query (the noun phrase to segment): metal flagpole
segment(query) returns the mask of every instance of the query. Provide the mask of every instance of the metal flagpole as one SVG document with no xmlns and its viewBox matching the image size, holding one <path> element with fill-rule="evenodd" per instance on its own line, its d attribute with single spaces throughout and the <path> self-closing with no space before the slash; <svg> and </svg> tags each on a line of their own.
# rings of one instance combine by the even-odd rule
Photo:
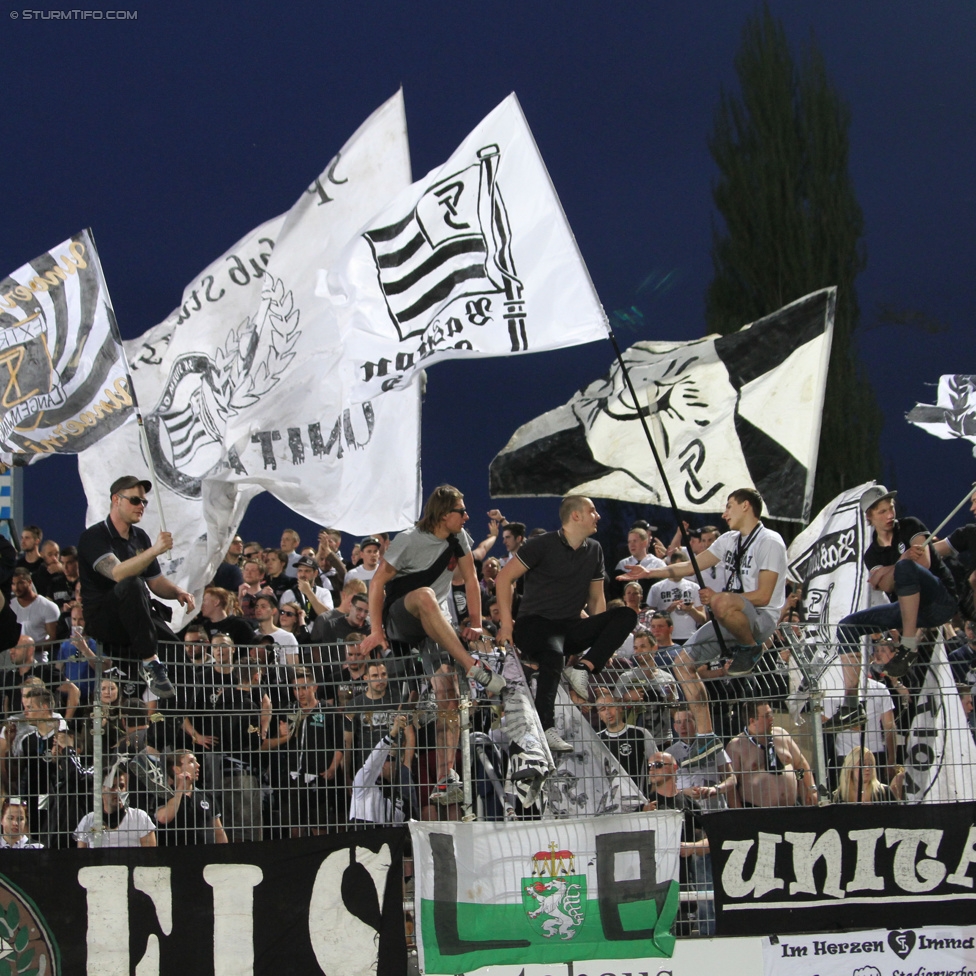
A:
<svg viewBox="0 0 976 976">
<path fill-rule="evenodd" d="M 107 309 L 110 327 L 113 337 L 117 344 L 120 356 L 125 367 L 128 390 L 134 406 L 137 423 L 146 461 L 150 472 L 153 485 L 158 484 L 150 448 L 130 371 L 128 365 L 113 306 L 109 295 L 107 281 L 103 273 L 102 280 L 107 300 Z M 156 503 L 159 514 L 160 528 L 162 532 L 166 531 L 165 520 L 161 493 L 157 493 Z M 92 230 L 87 228 L 88 234 L 94 245 L 94 236 Z"/>
<path fill-rule="evenodd" d="M 965 496 L 949 514 L 929 535 L 926 539 L 924 544 L 928 545 L 936 535 L 959 511 L 972 497 L 976 488 L 976 481 L 970 487 Z"/>
<path fill-rule="evenodd" d="M 627 386 L 637 410 L 637 414 L 644 432 L 667 495 L 671 509 L 677 522 L 684 546 L 689 556 L 699 588 L 706 588 L 703 577 L 690 543 L 690 537 L 682 519 L 661 459 L 646 419 L 645 410 L 634 386 L 609 321 L 607 321 L 607 332 Z M 728 657 L 728 651 L 720 628 L 708 606 L 708 613 L 715 623 L 715 633 L 723 655 Z"/>
</svg>

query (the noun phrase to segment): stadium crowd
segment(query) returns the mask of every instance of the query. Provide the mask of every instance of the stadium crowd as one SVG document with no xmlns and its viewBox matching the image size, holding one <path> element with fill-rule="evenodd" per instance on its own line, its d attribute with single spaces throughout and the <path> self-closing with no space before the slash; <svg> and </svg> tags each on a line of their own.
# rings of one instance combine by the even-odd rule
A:
<svg viewBox="0 0 976 976">
<path fill-rule="evenodd" d="M 469 517 L 460 491 L 443 485 L 434 492 L 416 529 L 352 540 L 324 528 L 308 547 L 293 529 L 281 531 L 277 545 L 235 537 L 197 609 L 192 597 L 161 576 L 156 559 L 173 544 L 165 532 L 154 543 L 137 527 L 152 493 L 150 483 L 126 476 L 112 485 L 110 516 L 71 545 L 45 538 L 40 526 L 24 527 L 18 551 L 0 536 L 2 731 L 0 735 L 0 846 L 90 846 L 97 825 L 91 797 L 101 782 L 101 844 L 117 846 L 213 843 L 317 834 L 360 824 L 461 818 L 465 777 L 481 818 L 540 816 L 539 805 L 523 806 L 506 773 L 514 746 L 504 732 L 502 657 L 513 642 L 553 761 L 590 746 L 568 738 L 564 709 L 572 706 L 636 787 L 634 808 L 683 810 L 687 867 L 708 861 L 699 815 L 724 808 L 893 802 L 904 798 L 904 749 L 937 629 L 941 627 L 970 729 L 976 648 L 970 562 L 976 525 L 934 541 L 914 518 L 896 518 L 894 494 L 876 485 L 860 505 L 872 535 L 863 570 L 887 601 L 846 619 L 838 630 L 837 688 L 823 703 L 827 780 L 817 783 L 811 758 L 809 706 L 802 708 L 803 593 L 787 579 L 784 541 L 762 523 L 762 498 L 750 488 L 731 492 L 724 515 L 728 531 L 709 525 L 666 533 L 637 520 L 607 562 L 595 535 L 600 515 L 591 500 L 571 495 L 559 507 L 559 530 L 531 529 L 492 510 L 480 540 L 466 533 Z M 183 602 L 190 620 L 174 634 L 158 597 Z M 467 771 L 460 766 L 462 717 L 480 744 Z M 871 663 L 865 674 L 859 647 L 867 634 Z M 556 703 L 560 685 L 573 706 Z"/>
</svg>

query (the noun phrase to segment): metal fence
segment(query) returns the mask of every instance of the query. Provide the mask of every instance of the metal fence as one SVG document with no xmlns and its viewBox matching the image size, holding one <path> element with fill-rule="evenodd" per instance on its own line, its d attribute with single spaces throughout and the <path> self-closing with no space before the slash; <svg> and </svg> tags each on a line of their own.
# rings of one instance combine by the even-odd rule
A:
<svg viewBox="0 0 976 976">
<path fill-rule="evenodd" d="M 178 692 L 174 699 L 153 701 L 133 664 L 77 658 L 61 645 L 39 646 L 29 662 L 15 648 L 0 665 L 5 723 L 0 739 L 0 782 L 5 800 L 0 826 L 6 847 L 38 842 L 46 847 L 174 845 L 296 837 L 416 819 L 520 819 L 550 816 L 610 815 L 651 804 L 685 810 L 685 844 L 701 840 L 699 814 L 724 807 L 970 799 L 976 796 L 976 772 L 965 654 L 950 662 L 942 645 L 924 646 L 917 665 L 901 680 L 881 674 L 892 647 L 884 639 L 839 649 L 796 627 L 777 634 L 751 677 L 729 679 L 720 661 L 689 677 L 673 667 L 674 648 L 657 648 L 654 656 L 614 660 L 591 682 L 588 701 L 562 690 L 556 725 L 574 751 L 556 755 L 547 783 L 537 799 L 519 786 L 520 748 L 508 742 L 502 703 L 423 652 L 366 661 L 355 644 L 288 648 L 179 643 L 160 648 Z M 709 858 L 698 850 L 682 860 L 683 910 L 677 927 L 682 936 L 714 931 Z M 479 644 L 477 650 L 498 668 L 500 650 Z M 523 665 L 530 690 L 534 671 Z"/>
</svg>

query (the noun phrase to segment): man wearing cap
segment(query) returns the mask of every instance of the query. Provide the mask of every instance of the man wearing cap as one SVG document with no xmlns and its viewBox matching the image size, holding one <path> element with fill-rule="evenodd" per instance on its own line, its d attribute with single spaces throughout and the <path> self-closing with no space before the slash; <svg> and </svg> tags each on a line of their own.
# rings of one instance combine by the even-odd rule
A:
<svg viewBox="0 0 976 976">
<path fill-rule="evenodd" d="M 297 576 L 297 584 L 283 594 L 280 603 L 283 605 L 290 602 L 295 602 L 304 609 L 306 621 L 310 624 L 320 615 L 327 614 L 333 607 L 333 600 L 330 592 L 323 587 L 316 585 L 319 572 L 315 559 L 310 556 L 301 556 L 294 565 Z"/>
<path fill-rule="evenodd" d="M 81 593 L 89 635 L 112 646 L 110 653 L 114 659 L 141 661 L 143 678 L 156 698 L 172 698 L 175 690 L 157 654 L 157 639 L 176 639 L 164 622 L 153 614 L 151 596 L 177 600 L 188 612 L 194 609 L 194 597 L 163 575 L 157 558 L 172 548 L 173 540 L 170 532 L 160 531 L 155 544 L 137 524 L 143 517 L 152 485 L 149 481 L 131 475 L 118 478 L 110 487 L 111 512 L 104 521 L 91 526 L 82 533 L 78 546 Z"/>
<path fill-rule="evenodd" d="M 379 539 L 371 536 L 363 539 L 359 546 L 362 556 L 362 562 L 357 566 L 346 573 L 346 580 L 360 579 L 368 584 L 372 579 L 378 569 L 381 553 L 381 545 Z"/>
<path fill-rule="evenodd" d="M 890 603 L 859 611 L 844 618 L 838 625 L 838 641 L 849 651 L 864 634 L 895 629 L 901 632 L 901 643 L 884 669 L 889 676 L 903 677 L 918 657 L 918 629 L 940 626 L 950 620 L 958 606 L 952 577 L 933 545 L 925 543 L 929 532 L 919 520 L 911 517 L 896 518 L 894 500 L 898 492 L 888 491 L 884 485 L 875 485 L 865 491 L 860 500 L 861 511 L 873 530 L 873 539 L 862 556 L 872 588 L 887 593 Z M 845 698 L 845 707 L 854 704 Z"/>
</svg>

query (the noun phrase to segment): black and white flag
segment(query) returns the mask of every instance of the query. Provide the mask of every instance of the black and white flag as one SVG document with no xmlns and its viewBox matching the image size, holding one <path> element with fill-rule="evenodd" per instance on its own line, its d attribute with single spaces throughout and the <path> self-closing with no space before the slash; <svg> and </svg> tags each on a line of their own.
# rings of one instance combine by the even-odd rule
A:
<svg viewBox="0 0 976 976">
<path fill-rule="evenodd" d="M 966 439 L 976 445 L 976 375 L 952 374 L 939 377 L 937 401 L 936 405 L 918 404 L 905 416 L 909 422 L 942 439 Z M 976 446 L 972 450 L 976 456 Z"/>
<path fill-rule="evenodd" d="M 447 162 L 401 192 L 352 239 L 337 262 L 319 272 L 316 292 L 331 312 L 331 328 L 323 330 L 322 341 L 343 349 L 349 363 L 345 379 L 356 401 L 408 385 L 421 369 L 445 357 L 500 356 L 555 349 L 607 338 L 606 317 L 516 96 L 512 93 L 473 130 Z"/>
<path fill-rule="evenodd" d="M 26 264 L 0 282 L 0 452 L 26 462 L 54 453 L 80 453 L 126 422 L 135 411 L 118 330 L 98 256 L 89 231 L 84 230 Z"/>
<path fill-rule="evenodd" d="M 681 511 L 722 512 L 728 492 L 751 484 L 763 494 L 769 517 L 804 522 L 810 514 L 837 289 L 829 288 L 811 294 L 731 335 L 684 342 L 638 342 L 622 355 L 639 399 L 634 403 L 617 362 L 606 375 L 576 394 L 571 401 L 520 427 L 490 465 L 491 496 L 506 497 L 582 494 L 646 504 L 666 504 L 666 495 L 638 417 L 646 416 Z"/>
</svg>

